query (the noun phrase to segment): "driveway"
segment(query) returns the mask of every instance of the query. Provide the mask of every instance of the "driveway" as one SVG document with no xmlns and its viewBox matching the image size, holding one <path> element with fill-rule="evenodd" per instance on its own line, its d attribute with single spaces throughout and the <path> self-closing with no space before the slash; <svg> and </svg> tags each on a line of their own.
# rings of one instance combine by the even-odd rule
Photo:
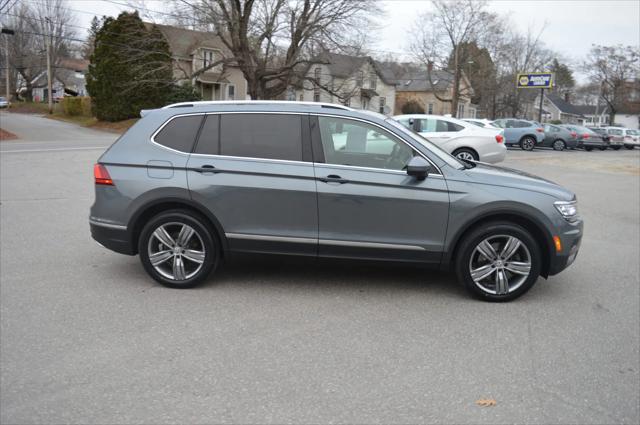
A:
<svg viewBox="0 0 640 425">
<path fill-rule="evenodd" d="M 90 240 L 87 217 L 93 198 L 92 164 L 116 136 L 34 116 L 0 114 L 1 125 L 21 138 L 0 143 L 0 423 L 462 423 L 638 423 L 640 419 L 640 150 L 595 152 L 509 151 L 505 165 L 561 182 L 576 192 L 587 225 L 580 255 L 569 270 L 540 282 L 525 296 L 508 304 L 492 304 L 471 300 L 451 275 L 417 268 L 330 261 L 318 262 L 275 257 L 239 259 L 229 262 L 201 288 L 176 291 L 159 286 L 146 276 L 137 258 L 114 254 Z M 495 407 L 478 407 L 478 399 L 496 399 Z"/>
</svg>

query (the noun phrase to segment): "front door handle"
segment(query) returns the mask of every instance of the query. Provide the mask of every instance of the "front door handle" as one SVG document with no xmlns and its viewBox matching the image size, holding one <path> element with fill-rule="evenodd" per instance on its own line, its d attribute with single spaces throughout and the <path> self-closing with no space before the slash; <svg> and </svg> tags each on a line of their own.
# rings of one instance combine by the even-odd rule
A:
<svg viewBox="0 0 640 425">
<path fill-rule="evenodd" d="M 347 183 L 350 181 L 349 180 L 341 178 L 340 176 L 331 174 L 333 175 L 327 175 L 329 176 L 319 178 L 320 181 L 327 183 L 335 183 L 342 184 Z"/>
<path fill-rule="evenodd" d="M 215 173 L 216 171 L 214 166 L 213 165 L 205 164 L 207 165 L 203 165 L 200 167 L 194 170 L 200 173 Z"/>
</svg>

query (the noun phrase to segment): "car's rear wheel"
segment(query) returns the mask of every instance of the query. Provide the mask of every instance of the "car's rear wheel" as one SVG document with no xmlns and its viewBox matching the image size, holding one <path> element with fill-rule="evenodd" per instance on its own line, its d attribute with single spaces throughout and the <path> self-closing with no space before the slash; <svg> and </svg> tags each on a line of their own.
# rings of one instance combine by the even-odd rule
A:
<svg viewBox="0 0 640 425">
<path fill-rule="evenodd" d="M 552 147 L 553 147 L 553 149 L 557 151 L 561 151 L 565 149 L 566 145 L 564 141 L 559 139 L 557 140 L 555 140 Z"/>
<path fill-rule="evenodd" d="M 158 214 L 143 227 L 138 244 L 141 261 L 147 273 L 162 285 L 173 288 L 191 288 L 202 282 L 215 268 L 219 262 L 220 254 L 219 244 L 203 218 L 197 214 L 184 210 L 172 210 Z"/>
<path fill-rule="evenodd" d="M 524 227 L 508 222 L 493 222 L 476 229 L 466 236 L 461 243 L 456 260 L 456 270 L 459 279 L 473 296 L 488 301 L 507 301 L 515 299 L 527 292 L 535 283 L 540 273 L 542 260 L 540 249 L 534 238 Z"/>
<path fill-rule="evenodd" d="M 585 150 L 590 152 L 591 150 L 592 152 L 593 148 L 592 146 L 585 146 L 584 148 Z"/>
<path fill-rule="evenodd" d="M 613 146 L 612 149 L 617 151 L 618 150 L 622 149 L 621 148 L 621 146 Z"/>
<path fill-rule="evenodd" d="M 478 161 L 479 157 L 477 153 L 471 149 L 467 148 L 458 148 L 460 149 L 456 149 L 453 153 L 454 156 L 460 159 Z"/>
<path fill-rule="evenodd" d="M 532 151 L 534 149 L 535 145 L 535 141 L 532 137 L 528 136 L 525 137 L 520 140 L 520 145 L 521 149 L 528 151 Z"/>
<path fill-rule="evenodd" d="M 625 145 L 625 148 L 629 150 L 633 150 L 634 148 L 634 146 L 632 145 Z"/>
</svg>

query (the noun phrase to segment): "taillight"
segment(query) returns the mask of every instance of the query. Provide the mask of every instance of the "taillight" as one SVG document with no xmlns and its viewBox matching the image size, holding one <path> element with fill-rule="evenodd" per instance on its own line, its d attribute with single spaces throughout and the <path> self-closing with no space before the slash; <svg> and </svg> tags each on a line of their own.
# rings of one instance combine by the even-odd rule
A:
<svg viewBox="0 0 640 425">
<path fill-rule="evenodd" d="M 114 184 L 105 166 L 101 164 L 94 164 L 94 176 L 95 184 L 102 185 L 114 185 Z"/>
<path fill-rule="evenodd" d="M 537 128 L 536 131 L 542 133 L 544 132 L 544 129 L 542 128 Z"/>
<path fill-rule="evenodd" d="M 573 138 L 577 138 L 577 133 L 575 132 L 571 132 L 571 137 Z"/>
<path fill-rule="evenodd" d="M 588 133 L 584 133 L 583 135 L 583 139 L 589 139 L 590 135 Z"/>
<path fill-rule="evenodd" d="M 495 138 L 497 142 L 498 143 L 503 143 L 504 139 L 504 138 L 501 134 L 497 134 L 496 136 L 495 134 Z"/>
</svg>

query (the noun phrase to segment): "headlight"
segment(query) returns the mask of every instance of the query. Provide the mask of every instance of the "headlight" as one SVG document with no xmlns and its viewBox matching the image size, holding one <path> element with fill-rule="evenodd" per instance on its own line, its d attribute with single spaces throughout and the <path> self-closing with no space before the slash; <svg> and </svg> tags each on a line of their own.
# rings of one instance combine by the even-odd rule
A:
<svg viewBox="0 0 640 425">
<path fill-rule="evenodd" d="M 566 220 L 571 222 L 577 220 L 578 214 L 577 201 L 557 201 L 553 203 L 555 207 Z"/>
</svg>

